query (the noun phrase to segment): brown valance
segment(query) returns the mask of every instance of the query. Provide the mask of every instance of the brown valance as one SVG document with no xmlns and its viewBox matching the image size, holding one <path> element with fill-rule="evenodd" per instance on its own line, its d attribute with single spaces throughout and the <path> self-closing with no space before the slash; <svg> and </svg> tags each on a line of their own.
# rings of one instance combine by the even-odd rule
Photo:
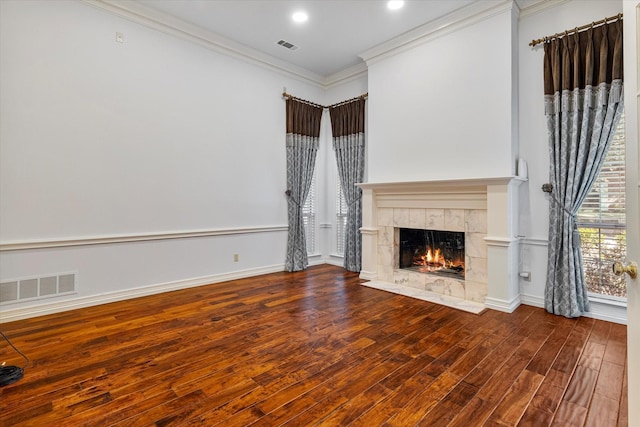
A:
<svg viewBox="0 0 640 427">
<path fill-rule="evenodd" d="M 623 80 L 622 25 L 622 19 L 603 25 L 557 38 L 544 44 L 544 92 L 546 96 L 565 90 L 582 89 L 588 86 L 596 86 L 602 83 L 610 84 L 615 80 Z"/>
<path fill-rule="evenodd" d="M 322 106 L 315 106 L 292 99 L 286 99 L 286 134 L 290 133 L 314 137 L 319 137 L 320 131 L 320 127 L 323 110 Z"/>
<path fill-rule="evenodd" d="M 364 132 L 365 111 L 365 99 L 359 98 L 347 103 L 332 107 L 329 108 L 332 127 L 332 134 L 334 138 L 346 135 L 362 133 Z"/>
</svg>

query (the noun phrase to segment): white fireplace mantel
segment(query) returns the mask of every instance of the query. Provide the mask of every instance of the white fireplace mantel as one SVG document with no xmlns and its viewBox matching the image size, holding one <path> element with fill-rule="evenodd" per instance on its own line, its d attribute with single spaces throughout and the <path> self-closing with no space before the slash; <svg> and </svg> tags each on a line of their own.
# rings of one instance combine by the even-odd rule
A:
<svg viewBox="0 0 640 427">
<path fill-rule="evenodd" d="M 510 176 L 469 179 L 398 182 L 365 183 L 357 184 L 363 191 L 363 219 L 361 231 L 363 248 L 361 278 L 369 280 L 380 280 L 380 276 L 388 276 L 384 266 L 379 265 L 379 234 L 384 231 L 384 226 L 378 226 L 379 214 L 386 212 L 391 208 L 398 211 L 422 209 L 471 210 L 486 210 L 486 234 L 483 239 L 487 250 L 487 291 L 484 303 L 487 307 L 511 313 L 520 303 L 520 297 L 518 281 L 518 249 L 519 243 L 517 225 L 517 189 L 526 178 Z"/>
<path fill-rule="evenodd" d="M 363 183 L 355 184 L 363 189 L 370 189 L 385 193 L 390 192 L 402 193 L 411 192 L 422 192 L 426 191 L 441 192 L 450 190 L 459 191 L 486 191 L 486 186 L 491 185 L 505 185 L 513 182 L 525 182 L 526 178 L 512 176 L 507 177 L 474 178 L 468 179 L 442 180 L 395 182 Z"/>
</svg>

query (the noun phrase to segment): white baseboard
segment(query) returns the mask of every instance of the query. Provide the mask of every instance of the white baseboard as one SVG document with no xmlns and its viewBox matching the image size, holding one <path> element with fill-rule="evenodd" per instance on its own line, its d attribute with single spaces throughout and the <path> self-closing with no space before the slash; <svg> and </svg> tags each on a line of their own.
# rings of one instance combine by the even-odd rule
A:
<svg viewBox="0 0 640 427">
<path fill-rule="evenodd" d="M 364 280 L 377 280 L 377 272 L 375 271 L 368 271 L 362 270 L 359 277 Z"/>
<path fill-rule="evenodd" d="M 340 267 L 344 267 L 344 259 L 341 257 L 328 256 L 330 257 L 324 259 L 324 263 Z"/>
<path fill-rule="evenodd" d="M 314 266 L 324 264 L 325 262 L 321 254 L 314 254 L 308 256 L 308 265 L 310 266 Z"/>
<path fill-rule="evenodd" d="M 506 300 L 488 297 L 487 297 L 485 301 L 485 305 L 487 308 L 509 313 L 512 313 L 521 303 L 521 299 L 519 295 L 511 300 Z"/>
<path fill-rule="evenodd" d="M 600 320 L 627 325 L 627 308 L 625 307 L 608 304 L 596 301 L 590 301 L 590 312 L 584 313 L 584 316 Z"/>
<path fill-rule="evenodd" d="M 542 297 L 532 295 L 522 294 L 520 296 L 521 301 L 523 304 L 532 306 L 540 308 L 544 308 L 544 298 Z"/>
<path fill-rule="evenodd" d="M 590 302 L 590 312 L 583 313 L 585 317 L 587 317 L 619 324 L 627 325 L 627 309 L 624 305 L 607 303 L 606 301 L 595 300 L 591 299 Z M 520 301 L 524 304 L 540 308 L 544 308 L 544 298 L 537 296 L 523 294 Z"/>
<path fill-rule="evenodd" d="M 0 323 L 8 322 L 45 315 L 51 314 L 108 303 L 182 289 L 250 277 L 269 273 L 280 272 L 284 270 L 284 264 L 266 266 L 238 271 L 176 281 L 96 295 L 76 298 L 28 307 L 23 307 L 12 310 L 5 306 L 0 313 Z"/>
</svg>

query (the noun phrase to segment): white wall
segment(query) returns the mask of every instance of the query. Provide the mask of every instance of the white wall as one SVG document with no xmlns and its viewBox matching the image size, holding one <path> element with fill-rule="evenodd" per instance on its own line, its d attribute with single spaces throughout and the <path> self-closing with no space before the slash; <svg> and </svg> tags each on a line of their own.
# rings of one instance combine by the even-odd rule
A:
<svg viewBox="0 0 640 427">
<path fill-rule="evenodd" d="M 110 15 L 78 2 L 8 2 L 2 2 L 2 103 L 3 123 L 2 204 L 0 232 L 5 241 L 156 231 L 282 224 L 286 214 L 286 199 L 282 196 L 285 185 L 285 155 L 281 136 L 284 128 L 284 108 L 280 93 L 284 84 L 300 96 L 320 97 L 323 90 L 287 81 L 281 76 L 207 50 L 192 44 Z M 124 32 L 125 44 L 115 43 L 115 31 Z"/>
<path fill-rule="evenodd" d="M 286 242 L 285 107 L 280 95 L 283 87 L 300 98 L 323 100 L 323 89 L 156 31 L 77 1 L 11 1 L 0 1 L 0 153 L 0 239 L 2 243 L 27 242 L 229 229 L 230 235 L 180 239 L 0 252 L 0 280 L 78 271 L 78 295 L 45 301 L 3 305 L 0 314 L 19 311 L 22 315 L 37 311 L 36 306 L 53 302 L 70 305 L 77 301 L 93 301 L 101 295 L 124 295 L 138 288 L 196 278 L 208 279 L 282 269 Z M 263 227 L 275 229 L 250 234 L 242 230 Z M 115 32 L 124 33 L 124 43 L 115 43 Z M 233 253 L 239 253 L 239 263 L 233 263 Z"/>
<path fill-rule="evenodd" d="M 544 116 L 543 79 L 542 63 L 544 54 L 542 45 L 529 48 L 528 43 L 532 40 L 586 24 L 622 12 L 622 1 L 577 1 L 573 0 L 536 13 L 522 16 L 519 25 L 519 147 L 520 156 L 528 161 L 529 181 L 520 187 L 520 233 L 525 236 L 524 242 L 521 246 L 521 271 L 531 271 L 531 281 L 521 280 L 520 284 L 523 301 L 536 305 L 542 305 L 546 276 L 549 199 L 547 195 L 541 191 L 541 185 L 549 181 L 549 156 L 546 124 Z"/>
<path fill-rule="evenodd" d="M 495 15 L 392 56 L 369 63 L 369 182 L 411 181 L 508 176 L 514 172 L 512 128 L 515 124 L 512 118 L 513 93 L 512 28 L 511 10 L 505 10 Z"/>
</svg>

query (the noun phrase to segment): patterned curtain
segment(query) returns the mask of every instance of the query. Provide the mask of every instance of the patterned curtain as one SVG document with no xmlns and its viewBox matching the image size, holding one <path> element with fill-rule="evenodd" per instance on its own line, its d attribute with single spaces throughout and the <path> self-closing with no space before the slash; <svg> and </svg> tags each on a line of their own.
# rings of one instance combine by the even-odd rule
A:
<svg viewBox="0 0 640 427">
<path fill-rule="evenodd" d="M 365 142 L 364 127 L 364 119 L 365 99 L 360 99 L 330 108 L 333 140 L 333 146 L 336 156 L 339 177 L 347 205 L 347 211 L 344 238 L 344 266 L 347 270 L 357 272 L 361 271 L 361 259 L 362 247 L 360 231 L 362 224 L 362 203 L 361 198 L 362 190 L 354 184 L 363 182 L 364 174 Z"/>
<path fill-rule="evenodd" d="M 575 216 L 598 175 L 622 112 L 623 102 L 622 21 L 618 21 L 550 41 L 544 44 L 545 113 L 547 122 L 550 156 L 550 183 L 552 187 L 550 202 L 548 266 L 545 294 L 545 307 L 548 312 L 569 317 L 577 317 L 589 310 L 589 305 L 582 262 L 580 239 Z"/>
<path fill-rule="evenodd" d="M 311 185 L 319 142 L 320 125 L 323 108 L 298 101 L 294 99 L 286 99 L 286 140 L 287 174 L 288 218 L 288 235 L 285 267 L 288 272 L 303 270 L 308 266 L 308 260 L 302 209 Z"/>
</svg>

